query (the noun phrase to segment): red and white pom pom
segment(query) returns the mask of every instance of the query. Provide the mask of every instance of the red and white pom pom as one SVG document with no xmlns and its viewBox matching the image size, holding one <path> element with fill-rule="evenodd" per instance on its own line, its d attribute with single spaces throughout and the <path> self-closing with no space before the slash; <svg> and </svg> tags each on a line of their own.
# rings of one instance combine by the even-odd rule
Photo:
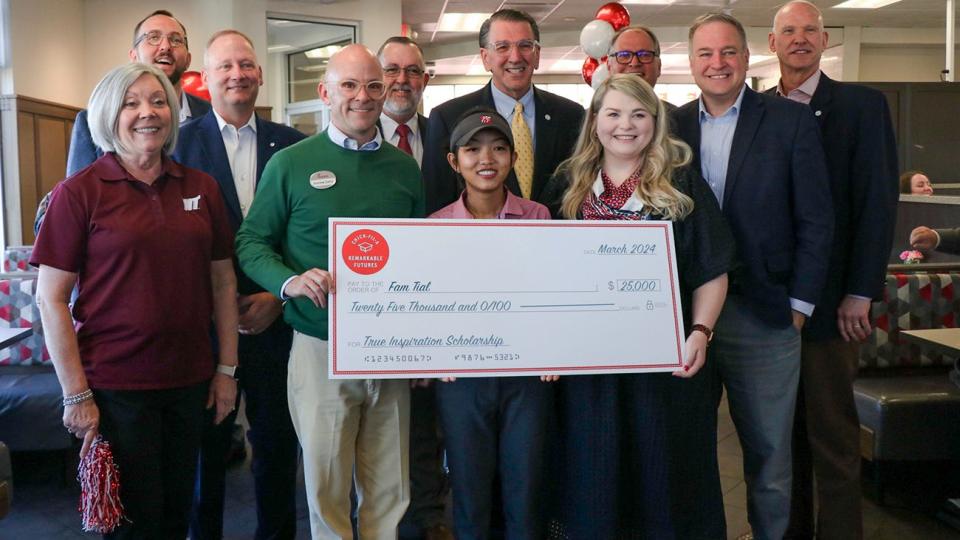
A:
<svg viewBox="0 0 960 540">
<path fill-rule="evenodd" d="M 109 443 L 98 436 L 92 444 L 88 453 L 81 461 L 78 468 L 78 481 L 81 487 L 81 496 L 78 510 L 81 514 L 83 531 L 103 534 L 111 532 L 125 519 L 124 510 L 119 497 L 120 481 L 118 468 L 114 461 Z"/>
</svg>

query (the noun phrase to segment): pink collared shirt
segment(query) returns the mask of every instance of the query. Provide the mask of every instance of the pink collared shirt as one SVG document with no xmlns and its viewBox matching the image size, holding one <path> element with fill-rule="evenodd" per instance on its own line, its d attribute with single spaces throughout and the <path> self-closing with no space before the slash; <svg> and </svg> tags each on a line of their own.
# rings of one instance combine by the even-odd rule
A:
<svg viewBox="0 0 960 540">
<path fill-rule="evenodd" d="M 782 81 L 778 82 L 777 91 L 777 95 L 798 102 L 809 105 L 818 86 L 821 74 L 821 70 L 818 70 L 798 87 L 788 93 L 784 94 L 782 86 Z"/>
<path fill-rule="evenodd" d="M 507 196 L 504 205 L 498 213 L 497 219 L 550 219 L 549 210 L 542 204 L 519 197 L 507 190 Z M 466 192 L 465 190 L 457 200 L 427 217 L 433 219 L 474 219 L 466 206 Z"/>
</svg>

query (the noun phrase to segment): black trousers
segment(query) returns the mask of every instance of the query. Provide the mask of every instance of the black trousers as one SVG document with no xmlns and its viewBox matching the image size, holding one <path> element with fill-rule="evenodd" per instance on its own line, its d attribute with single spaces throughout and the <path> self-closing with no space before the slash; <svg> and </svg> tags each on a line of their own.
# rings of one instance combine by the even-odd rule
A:
<svg viewBox="0 0 960 540">
<path fill-rule="evenodd" d="M 257 514 L 256 540 L 292 540 L 296 535 L 296 478 L 298 462 L 299 444 L 290 418 L 286 390 L 287 365 L 293 331 L 279 318 L 262 334 L 239 336 L 239 387 L 246 401 L 246 415 L 250 425 L 248 436 L 252 449 L 251 469 L 254 477 Z M 204 419 L 202 443 L 190 525 L 191 540 L 220 540 L 223 536 L 223 516 L 225 501 L 225 477 L 236 413 L 232 413 L 219 425 L 213 425 L 213 414 L 209 412 Z"/>
<path fill-rule="evenodd" d="M 436 404 L 435 389 L 440 382 L 436 381 L 428 387 L 416 387 L 411 389 L 410 436 L 409 464 L 410 470 L 410 504 L 400 525 L 410 524 L 422 530 L 445 522 L 445 500 L 448 489 L 447 480 L 442 461 L 443 447 L 439 432 L 439 423 Z"/>
<path fill-rule="evenodd" d="M 200 443 L 202 415 L 209 383 L 205 382 L 188 387 L 159 390 L 132 391 L 122 390 L 94 390 L 95 401 L 100 411 L 100 432 L 111 445 L 120 476 L 120 497 L 129 521 L 104 538 L 113 539 L 165 539 L 186 537 L 197 454 Z"/>
</svg>

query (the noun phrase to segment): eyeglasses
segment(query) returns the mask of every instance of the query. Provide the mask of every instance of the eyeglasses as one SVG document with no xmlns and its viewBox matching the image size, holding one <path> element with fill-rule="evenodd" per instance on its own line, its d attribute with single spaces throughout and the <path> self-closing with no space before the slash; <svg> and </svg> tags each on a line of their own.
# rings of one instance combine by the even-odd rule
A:
<svg viewBox="0 0 960 540">
<path fill-rule="evenodd" d="M 630 64 L 635 55 L 641 64 L 651 64 L 659 54 L 653 51 L 645 50 L 640 50 L 634 51 L 624 50 L 613 53 L 613 54 L 618 64 Z"/>
<path fill-rule="evenodd" d="M 500 41 L 489 44 L 487 48 L 499 55 L 504 56 L 508 55 L 515 46 L 522 55 L 529 55 L 537 48 L 541 46 L 537 40 L 520 40 L 516 42 L 504 41 Z"/>
<path fill-rule="evenodd" d="M 385 95 L 386 86 L 383 81 L 376 80 L 370 81 L 364 84 L 352 79 L 345 79 L 335 83 L 341 95 L 348 99 L 352 99 L 358 95 L 361 88 L 365 88 L 367 96 L 375 100 L 379 99 Z"/>
<path fill-rule="evenodd" d="M 425 71 L 417 66 L 408 66 L 403 68 L 393 65 L 383 68 L 384 75 L 391 78 L 399 77 L 400 73 L 402 72 L 410 79 L 418 79 L 424 76 Z"/>
<path fill-rule="evenodd" d="M 153 31 L 143 34 L 135 40 L 134 47 L 136 47 L 144 41 L 151 46 L 159 46 L 162 42 L 164 38 L 166 38 L 171 48 L 177 48 L 186 47 L 187 43 L 187 39 L 184 35 L 175 32 L 168 34 L 164 34 L 159 31 Z"/>
</svg>

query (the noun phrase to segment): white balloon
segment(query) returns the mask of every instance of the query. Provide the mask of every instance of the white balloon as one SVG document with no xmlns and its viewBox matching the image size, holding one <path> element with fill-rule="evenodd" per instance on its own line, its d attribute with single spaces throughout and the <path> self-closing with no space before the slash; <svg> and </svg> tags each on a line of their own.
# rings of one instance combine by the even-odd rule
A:
<svg viewBox="0 0 960 540">
<path fill-rule="evenodd" d="M 593 58 L 599 59 L 607 55 L 615 30 L 611 24 L 602 20 L 596 19 L 586 24 L 583 28 L 580 35 L 580 45 L 585 54 Z"/>
<path fill-rule="evenodd" d="M 591 82 L 591 87 L 595 90 L 609 77 L 609 73 L 608 68 L 606 63 L 601 63 L 596 69 L 593 74 Z"/>
</svg>

